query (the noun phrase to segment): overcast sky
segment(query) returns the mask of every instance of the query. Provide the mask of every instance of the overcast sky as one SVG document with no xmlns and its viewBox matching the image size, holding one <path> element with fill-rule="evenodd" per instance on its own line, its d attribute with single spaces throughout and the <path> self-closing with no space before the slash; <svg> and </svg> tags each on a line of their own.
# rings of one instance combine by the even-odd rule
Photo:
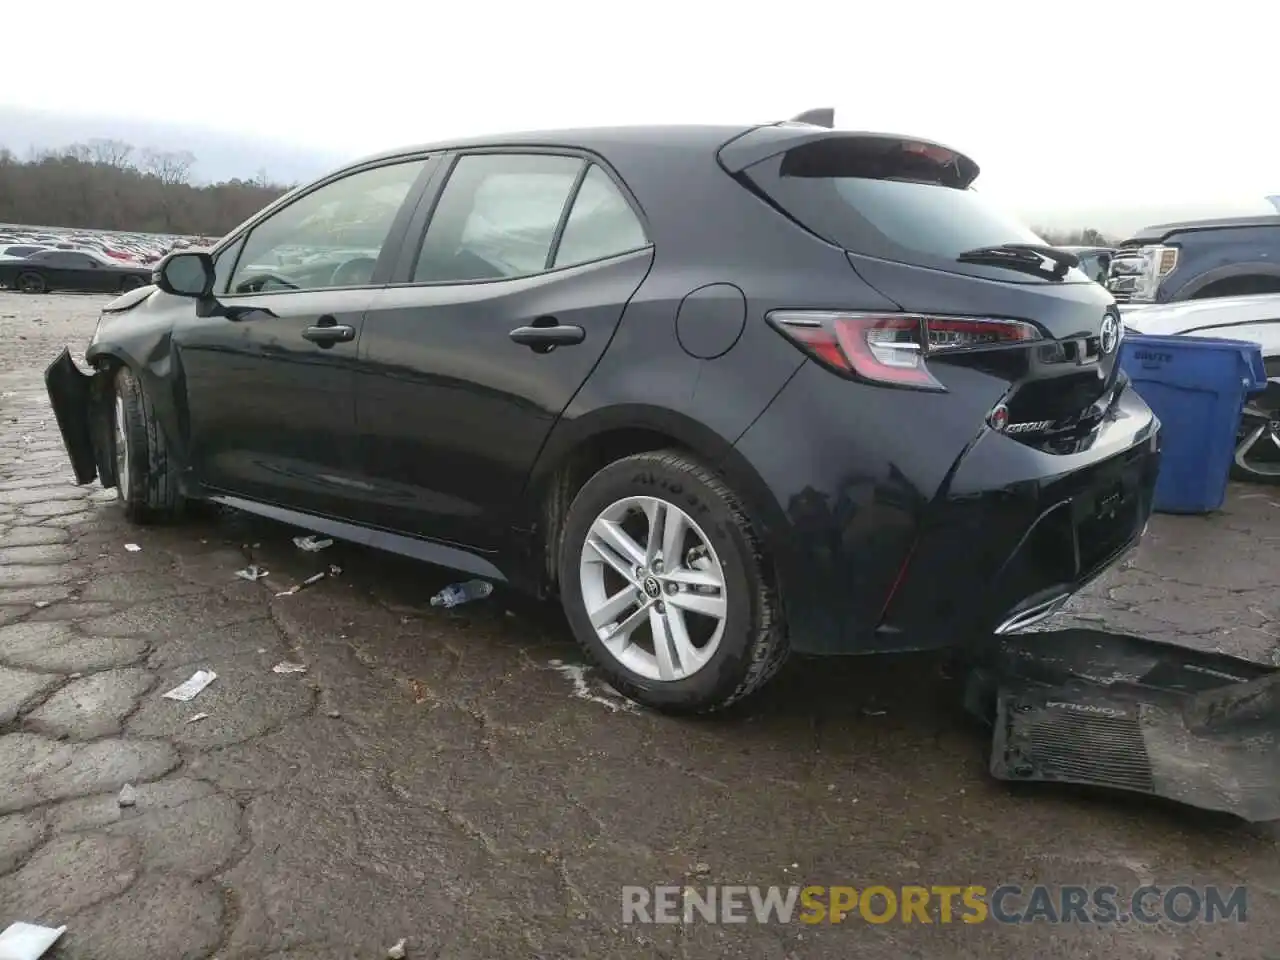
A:
<svg viewBox="0 0 1280 960">
<path fill-rule="evenodd" d="M 1205 207 L 1270 209 L 1261 197 L 1280 192 L 1280 150 L 1275 93 L 1280 4 L 1221 0 L 1211 4 L 1089 3 L 803 0 L 770 3 L 649 0 L 624 4 L 581 0 L 424 4 L 406 0 L 363 0 L 353 3 L 270 0 L 142 5 L 62 0 L 56 7 L 59 25 L 44 42 L 5 44 L 0 104 L 55 112 L 127 114 L 136 119 L 198 125 L 348 156 L 456 135 L 558 126 L 646 122 L 765 122 L 818 106 L 835 106 L 838 127 L 909 133 L 937 139 L 970 154 L 984 170 L 976 186 L 1024 212 L 1077 223 L 1112 209 Z"/>
</svg>

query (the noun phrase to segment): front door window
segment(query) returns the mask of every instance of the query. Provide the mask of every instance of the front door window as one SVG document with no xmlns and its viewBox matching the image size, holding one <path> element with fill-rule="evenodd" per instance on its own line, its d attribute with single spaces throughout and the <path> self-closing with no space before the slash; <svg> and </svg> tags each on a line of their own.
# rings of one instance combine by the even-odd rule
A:
<svg viewBox="0 0 1280 960">
<path fill-rule="evenodd" d="M 287 290 L 311 290 L 368 285 L 394 222 L 408 194 L 424 167 L 426 160 L 415 160 L 360 171 L 319 187 L 263 220 L 249 232 L 231 278 L 228 291 L 231 295 Z"/>
</svg>

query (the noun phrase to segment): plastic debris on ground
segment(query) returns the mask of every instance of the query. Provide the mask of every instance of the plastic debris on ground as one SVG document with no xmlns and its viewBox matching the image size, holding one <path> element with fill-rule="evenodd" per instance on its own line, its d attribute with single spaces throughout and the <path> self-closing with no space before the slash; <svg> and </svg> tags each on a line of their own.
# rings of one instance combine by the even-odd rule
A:
<svg viewBox="0 0 1280 960">
<path fill-rule="evenodd" d="M 430 599 L 431 605 L 447 608 L 455 607 L 471 601 L 487 597 L 493 592 L 493 585 L 486 581 L 476 579 L 453 584 L 445 588 Z"/>
<path fill-rule="evenodd" d="M 314 535 L 307 535 L 294 538 L 293 543 L 300 549 L 306 552 L 318 552 L 332 546 L 334 542 L 332 539 L 318 537 Z"/>
<path fill-rule="evenodd" d="M 326 572 L 320 572 L 283 591 L 276 593 L 275 597 L 283 597 L 295 594 L 305 587 L 312 585 L 325 578 Z"/>
<path fill-rule="evenodd" d="M 189 702 L 197 696 L 217 678 L 217 674 L 212 671 L 204 670 L 197 670 L 188 680 L 162 695 L 166 699 L 182 702 Z"/>
<path fill-rule="evenodd" d="M 15 922 L 0 933 L 0 960 L 39 960 L 56 942 L 66 932 L 66 926 L 53 928 L 22 922 Z"/>
<path fill-rule="evenodd" d="M 269 572 L 255 564 L 252 564 L 247 567 L 236 572 L 235 576 L 248 581 L 254 582 L 267 576 Z"/>
<path fill-rule="evenodd" d="M 118 805 L 123 808 L 132 807 L 136 806 L 137 798 L 136 790 L 132 784 L 126 784 L 122 789 L 117 799 Z"/>
<path fill-rule="evenodd" d="M 388 949 L 386 956 L 390 960 L 403 960 L 407 955 L 407 940 L 402 937 L 395 945 Z"/>
<path fill-rule="evenodd" d="M 276 674 L 298 674 L 305 673 L 307 669 L 306 665 L 285 661 L 277 664 L 272 668 L 272 672 Z"/>
<path fill-rule="evenodd" d="M 187 720 L 186 723 L 190 724 L 198 722 L 208 718 L 209 714 L 201 712 L 194 715 Z"/>
<path fill-rule="evenodd" d="M 141 548 L 138 544 L 132 543 L 127 543 L 124 545 L 127 552 L 140 552 Z"/>
</svg>

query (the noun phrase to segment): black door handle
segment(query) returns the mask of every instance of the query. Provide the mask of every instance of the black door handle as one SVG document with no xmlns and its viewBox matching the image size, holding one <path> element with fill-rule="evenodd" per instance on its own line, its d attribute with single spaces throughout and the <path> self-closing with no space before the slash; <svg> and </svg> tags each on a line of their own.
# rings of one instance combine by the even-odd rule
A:
<svg viewBox="0 0 1280 960">
<path fill-rule="evenodd" d="M 332 347 L 335 343 L 344 342 L 349 342 L 355 339 L 355 328 L 349 325 L 338 324 L 334 317 L 326 315 L 319 318 L 317 324 L 305 328 L 302 334 L 303 338 L 325 348 Z"/>
<path fill-rule="evenodd" d="M 582 327 L 574 325 L 561 325 L 552 318 L 538 318 L 533 325 L 519 327 L 511 331 L 509 335 L 513 342 L 529 347 L 536 352 L 545 353 L 559 346 L 575 345 L 584 342 L 585 332 Z"/>
</svg>

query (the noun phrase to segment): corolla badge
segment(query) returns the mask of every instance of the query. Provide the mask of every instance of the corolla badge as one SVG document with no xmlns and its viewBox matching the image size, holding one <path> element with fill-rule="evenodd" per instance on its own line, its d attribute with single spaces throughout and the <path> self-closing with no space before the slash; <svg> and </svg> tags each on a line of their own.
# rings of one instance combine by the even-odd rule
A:
<svg viewBox="0 0 1280 960">
<path fill-rule="evenodd" d="M 1100 329 L 1099 342 L 1101 355 L 1109 355 L 1115 351 L 1120 338 L 1120 323 L 1113 315 L 1107 314 L 1104 318 Z"/>
</svg>

